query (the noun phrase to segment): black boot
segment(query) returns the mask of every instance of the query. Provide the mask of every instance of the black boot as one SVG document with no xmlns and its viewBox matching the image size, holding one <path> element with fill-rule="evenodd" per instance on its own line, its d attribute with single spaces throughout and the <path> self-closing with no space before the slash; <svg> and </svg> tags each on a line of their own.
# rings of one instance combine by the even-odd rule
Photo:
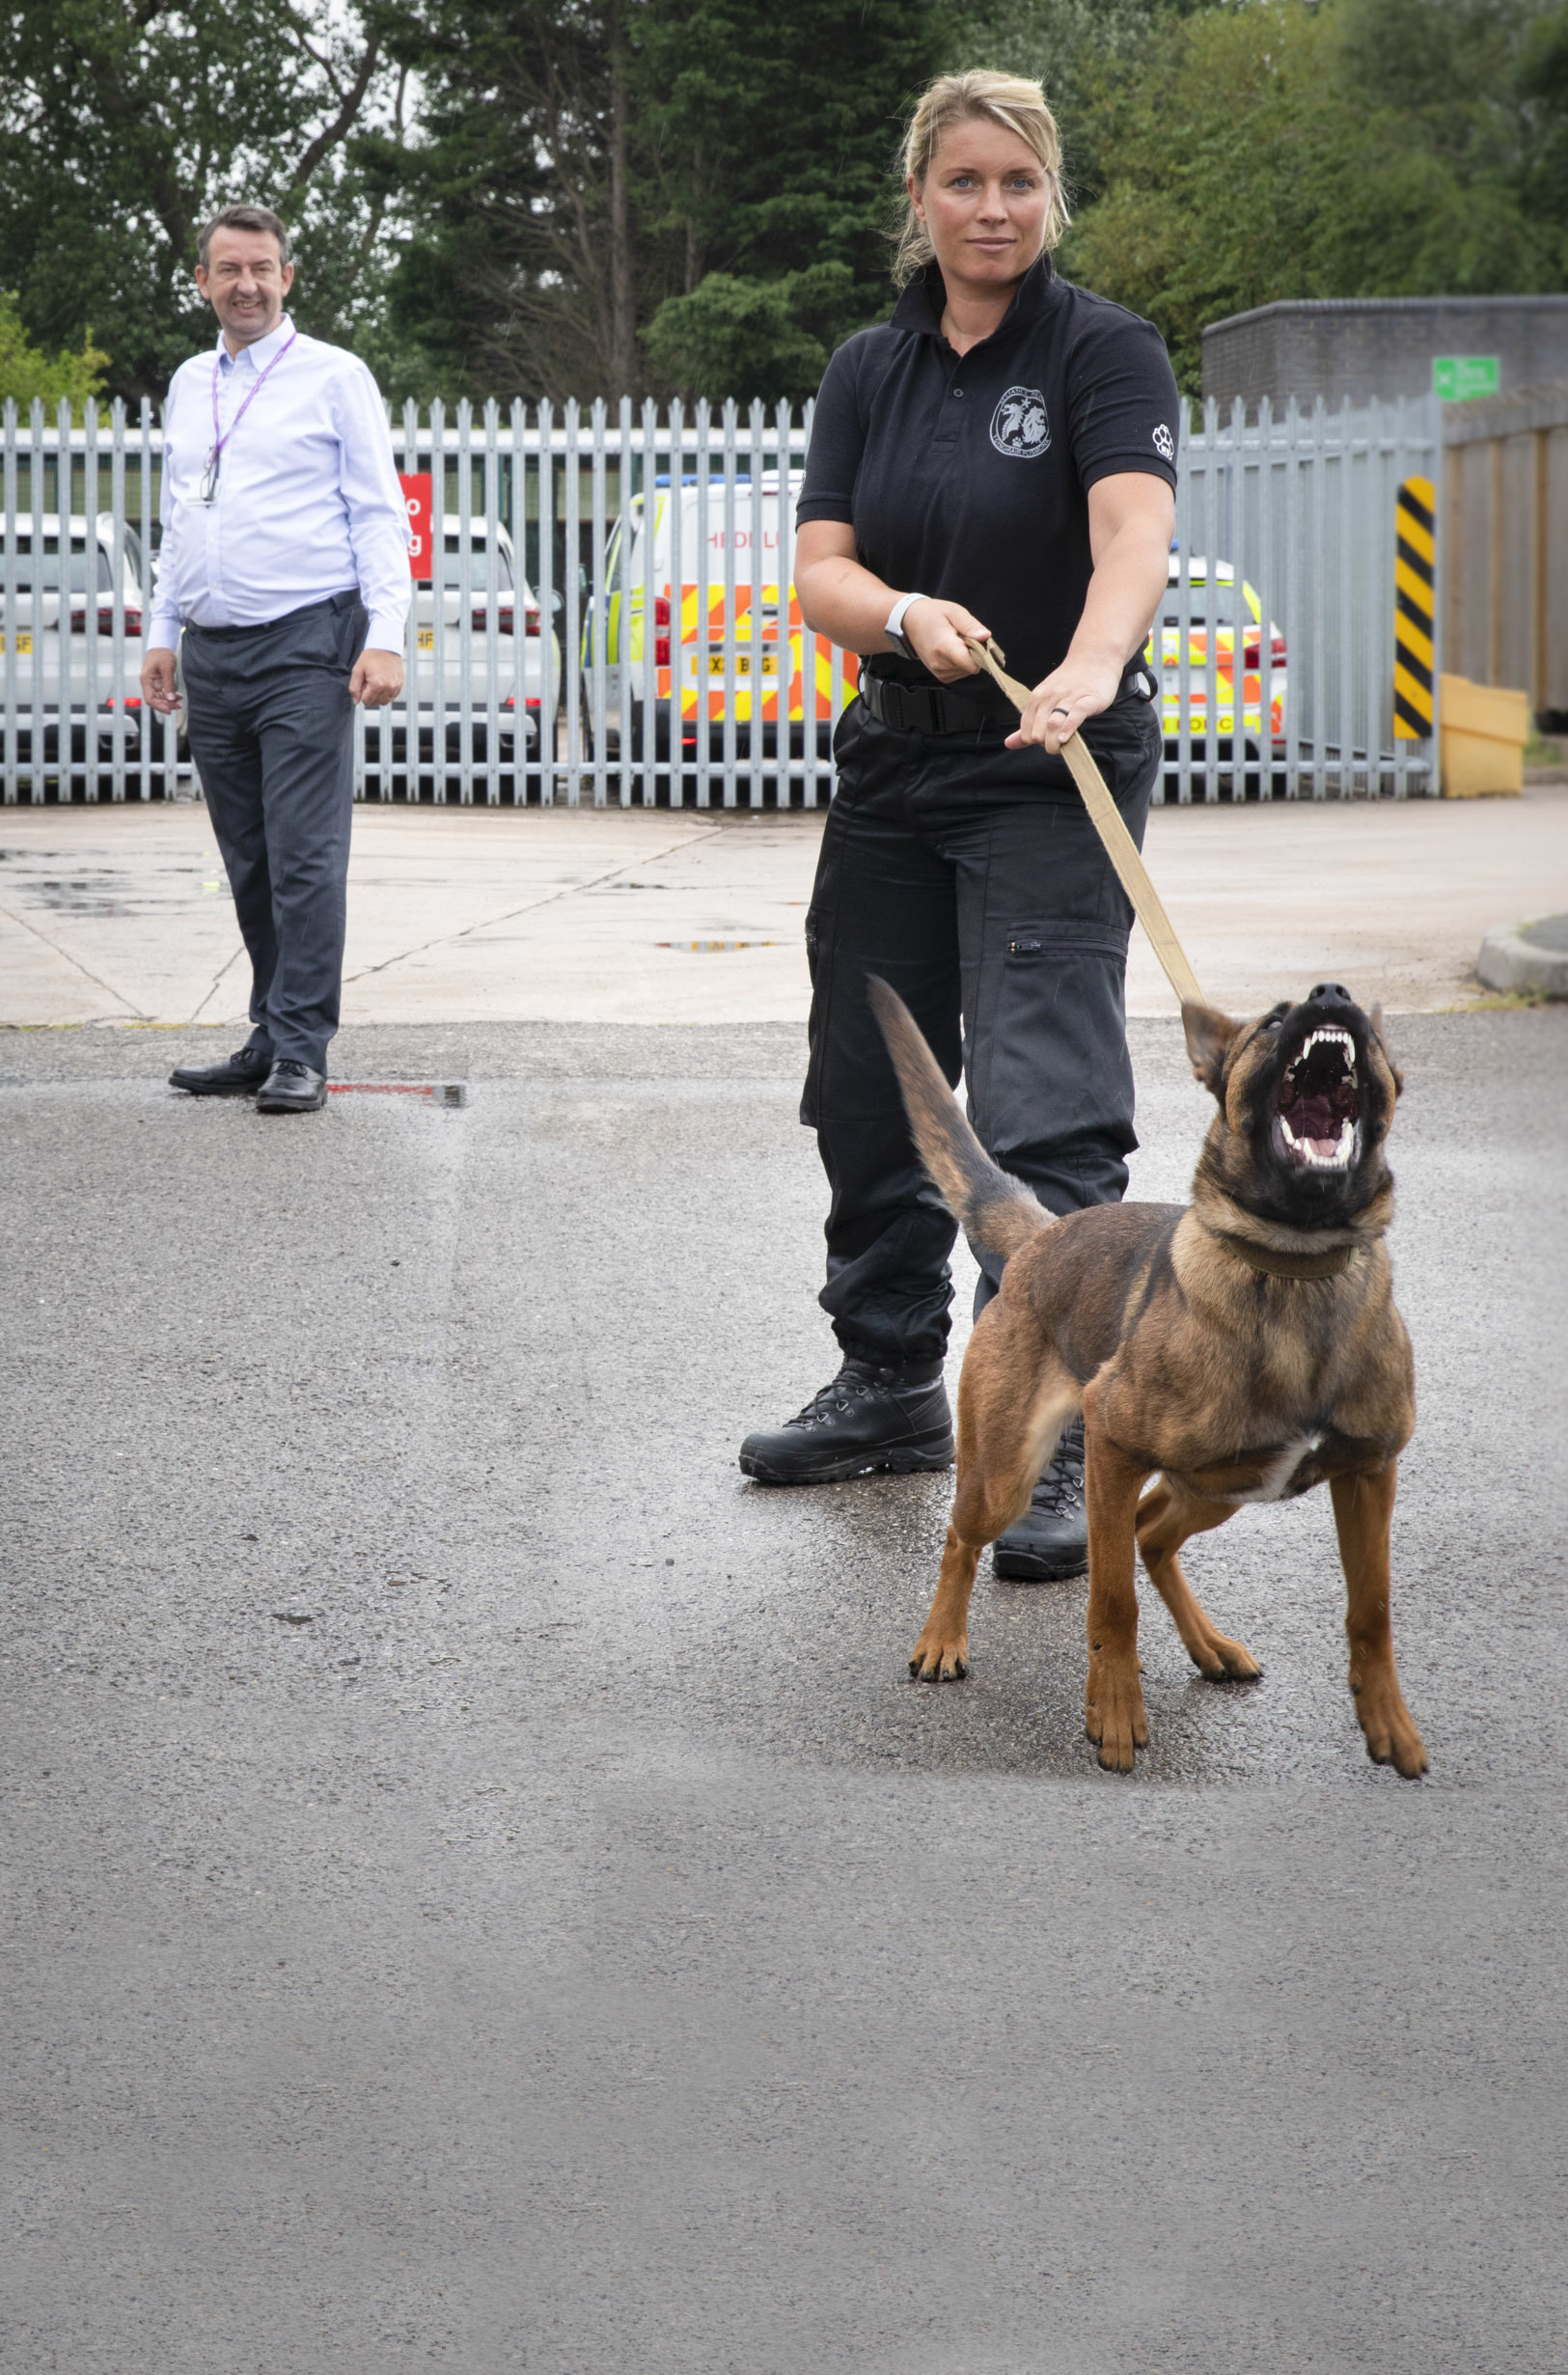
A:
<svg viewBox="0 0 1568 2375">
<path fill-rule="evenodd" d="M 798 1415 L 779 1429 L 749 1434 L 741 1447 L 738 1465 L 749 1477 L 774 1484 L 839 1481 L 872 1473 L 906 1474 L 950 1467 L 954 1449 L 951 1416 L 940 1364 L 881 1366 L 847 1356 L 839 1372 Z"/>
<path fill-rule="evenodd" d="M 1085 1447 L 1083 1419 L 1079 1417 L 1064 1430 L 1054 1456 L 1035 1486 L 1029 1508 L 994 1544 L 993 1570 L 998 1578 L 1025 1582 L 1043 1582 L 1071 1579 L 1087 1571 L 1087 1529 L 1085 1500 Z"/>
</svg>

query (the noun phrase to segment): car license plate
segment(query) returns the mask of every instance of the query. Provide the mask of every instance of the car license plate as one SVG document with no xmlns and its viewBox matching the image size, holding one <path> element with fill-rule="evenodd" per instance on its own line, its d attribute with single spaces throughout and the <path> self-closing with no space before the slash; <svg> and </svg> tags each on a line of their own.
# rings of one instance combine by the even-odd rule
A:
<svg viewBox="0 0 1568 2375">
<path fill-rule="evenodd" d="M 713 653 L 709 655 L 708 669 L 710 676 L 725 676 L 730 669 L 738 677 L 751 674 L 751 659 L 749 654 L 737 654 L 729 660 L 723 653 Z M 773 654 L 763 654 L 759 673 L 764 677 L 778 677 L 778 657 Z"/>
<path fill-rule="evenodd" d="M 417 635 L 417 648 L 423 651 L 433 650 L 434 645 L 433 627 L 419 627 Z"/>
<path fill-rule="evenodd" d="M 17 653 L 31 653 L 34 648 L 33 635 L 29 632 L 16 632 L 11 647 Z M 0 654 L 8 649 L 7 639 L 4 633 L 0 633 Z"/>
</svg>

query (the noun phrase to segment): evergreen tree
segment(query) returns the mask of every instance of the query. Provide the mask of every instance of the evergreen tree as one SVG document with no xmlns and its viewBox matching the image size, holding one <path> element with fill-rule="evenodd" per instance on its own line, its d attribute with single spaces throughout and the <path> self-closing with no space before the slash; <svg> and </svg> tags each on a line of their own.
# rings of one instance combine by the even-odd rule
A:
<svg viewBox="0 0 1568 2375">
<path fill-rule="evenodd" d="M 944 36 L 932 0 L 867 7 L 862 0 L 801 0 L 787 11 L 760 12 L 723 0 L 428 0 L 402 39 L 426 88 L 427 146 L 418 160 L 417 229 L 395 277 L 395 320 L 444 378 L 478 392 L 613 396 L 651 387 L 711 394 L 801 395 L 813 387 L 833 343 L 890 304 L 885 234 L 897 198 L 894 167 L 903 115 L 941 60 Z"/>
</svg>

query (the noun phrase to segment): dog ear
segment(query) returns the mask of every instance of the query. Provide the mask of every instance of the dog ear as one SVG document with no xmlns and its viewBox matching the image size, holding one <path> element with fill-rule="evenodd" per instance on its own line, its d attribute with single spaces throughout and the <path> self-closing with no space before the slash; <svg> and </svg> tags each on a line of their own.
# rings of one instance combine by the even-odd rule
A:
<svg viewBox="0 0 1568 2375">
<path fill-rule="evenodd" d="M 1382 1007 L 1380 1002 L 1374 1006 L 1369 1018 L 1373 1035 L 1382 1048 L 1393 1079 L 1395 1098 L 1402 1094 L 1404 1084 L 1403 1072 L 1395 1061 L 1386 1036 Z"/>
<path fill-rule="evenodd" d="M 1184 1003 L 1181 1009 L 1187 1047 L 1196 1078 L 1217 1097 L 1221 1096 L 1224 1062 L 1232 1042 L 1242 1026 L 1219 1010 L 1192 1003 Z"/>
</svg>

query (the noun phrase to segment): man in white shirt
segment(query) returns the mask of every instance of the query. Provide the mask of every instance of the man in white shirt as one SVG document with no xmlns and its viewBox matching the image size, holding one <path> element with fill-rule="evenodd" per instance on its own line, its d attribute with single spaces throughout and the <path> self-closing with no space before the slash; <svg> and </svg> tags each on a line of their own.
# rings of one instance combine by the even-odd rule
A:
<svg viewBox="0 0 1568 2375">
<path fill-rule="evenodd" d="M 253 972 L 249 1042 L 222 1064 L 176 1069 L 171 1083 L 195 1094 L 256 1095 L 258 1111 L 297 1114 L 324 1105 L 326 1048 L 339 1024 L 352 795 L 352 706 L 390 704 L 403 687 L 402 644 L 410 593 L 406 515 L 382 402 L 368 368 L 349 352 L 297 333 L 283 307 L 294 275 L 284 223 L 260 206 L 227 207 L 201 233 L 196 282 L 221 325 L 215 353 L 190 359 L 175 374 L 164 410 L 159 574 L 141 685 L 151 707 L 167 715 L 178 706 L 177 669 L 181 649 L 189 737 Z"/>
</svg>

